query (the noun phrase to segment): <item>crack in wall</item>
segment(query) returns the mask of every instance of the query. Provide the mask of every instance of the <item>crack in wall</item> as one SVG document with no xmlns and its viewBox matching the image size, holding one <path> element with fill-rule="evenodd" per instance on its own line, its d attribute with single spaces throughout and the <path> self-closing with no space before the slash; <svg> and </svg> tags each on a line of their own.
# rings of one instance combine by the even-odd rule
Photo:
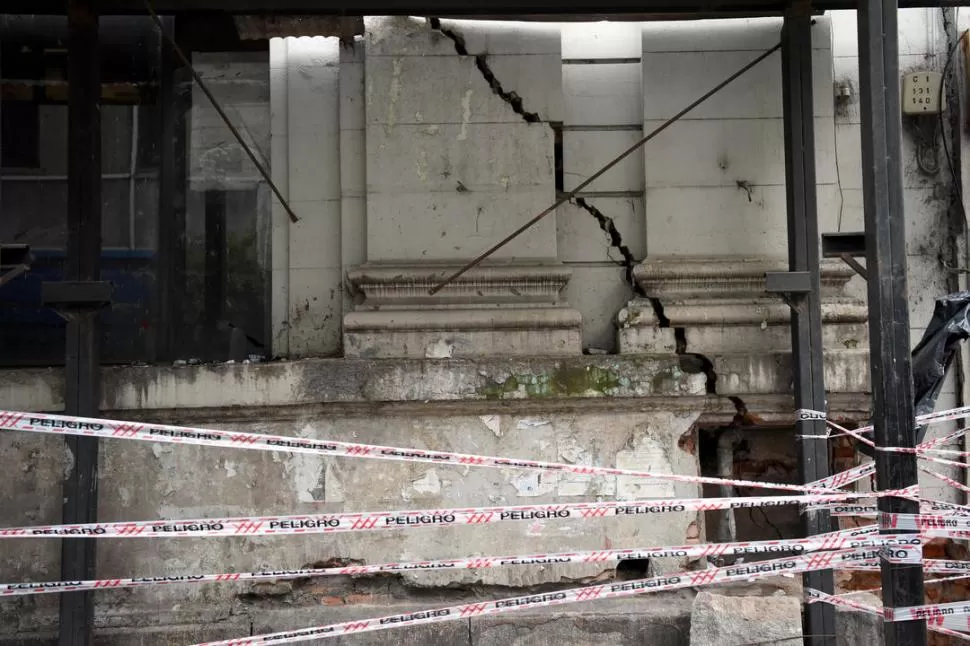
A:
<svg viewBox="0 0 970 646">
<path fill-rule="evenodd" d="M 439 18 L 430 18 L 428 22 L 431 28 L 441 33 L 452 41 L 456 52 L 461 56 L 470 56 L 474 58 L 476 67 L 493 92 L 509 105 L 515 113 L 519 115 L 528 123 L 540 123 L 541 119 L 538 113 L 525 110 L 522 97 L 515 92 L 506 90 L 488 64 L 488 55 L 484 53 L 480 54 L 470 54 L 464 37 L 457 31 L 444 27 Z"/>
<path fill-rule="evenodd" d="M 601 229 L 607 236 L 611 247 L 619 252 L 622 258 L 622 265 L 625 269 L 624 276 L 626 281 L 634 293 L 648 301 L 653 309 L 661 327 L 669 327 L 669 321 L 664 312 L 663 307 L 658 299 L 648 296 L 644 290 L 635 279 L 633 273 L 638 262 L 629 248 L 624 242 L 614 220 L 581 197 L 577 197 L 572 201 L 578 206 L 588 212 L 598 223 Z"/>
</svg>

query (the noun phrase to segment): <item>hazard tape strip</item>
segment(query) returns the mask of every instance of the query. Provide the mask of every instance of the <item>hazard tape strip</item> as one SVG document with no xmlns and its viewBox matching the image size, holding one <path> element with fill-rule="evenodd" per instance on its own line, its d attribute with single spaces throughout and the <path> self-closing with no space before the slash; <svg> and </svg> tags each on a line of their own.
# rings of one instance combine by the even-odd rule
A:
<svg viewBox="0 0 970 646">
<path fill-rule="evenodd" d="M 923 466 L 919 464 L 918 469 L 923 472 L 965 493 L 970 493 L 970 487 L 967 486 L 945 475 Z"/>
<path fill-rule="evenodd" d="M 143 424 L 102 419 L 12 411 L 0 411 L 0 430 L 63 435 L 71 435 L 232 448 L 412 462 L 423 462 L 508 469 L 512 468 L 584 475 L 625 476 L 699 484 L 723 485 L 815 493 L 832 493 L 820 486 L 750 481 L 681 474 L 657 473 L 606 467 L 580 465 L 416 449 L 309 439 L 287 436 L 235 432 L 180 426 Z"/>
<path fill-rule="evenodd" d="M 257 646 L 267 644 L 294 643 L 386 629 L 464 619 L 472 617 L 500 614 L 530 608 L 554 606 L 599 599 L 614 598 L 741 580 L 752 580 L 769 576 L 827 569 L 844 562 L 868 557 L 865 550 L 847 550 L 836 552 L 827 552 L 742 565 L 688 572 L 625 582 L 620 582 L 441 608 L 360 620 L 200 644 L 194 646 Z"/>
<path fill-rule="evenodd" d="M 970 601 L 960 601 L 942 604 L 931 604 L 893 609 L 889 608 L 884 608 L 884 620 L 893 622 L 903 621 L 926 620 L 928 626 L 940 627 L 962 631 L 970 631 Z"/>
<path fill-rule="evenodd" d="M 438 527 L 492 524 L 497 522 L 572 519 L 586 520 L 614 516 L 634 516 L 691 511 L 702 511 L 788 505 L 806 502 L 830 502 L 850 500 L 866 494 L 841 493 L 836 495 L 814 495 L 685 499 L 655 499 L 639 501 L 615 501 L 429 510 L 409 510 L 374 512 L 179 520 L 136 521 L 6 528 L 0 528 L 0 538 L 109 537 L 132 538 L 186 536 L 198 537 L 306 534 L 401 529 L 432 526 Z"/>
<path fill-rule="evenodd" d="M 813 487 L 819 487 L 823 489 L 837 489 L 854 483 L 865 478 L 875 474 L 875 464 L 870 462 L 807 484 L 806 486 Z"/>
<path fill-rule="evenodd" d="M 851 436 L 881 451 L 912 453 L 921 453 L 952 441 L 970 432 L 970 428 L 958 429 L 947 435 L 920 443 L 915 448 L 903 447 L 875 447 L 874 442 L 867 438 L 861 436 L 874 430 L 872 425 L 867 426 L 852 430 L 842 427 L 827 419 L 823 412 L 799 409 L 800 411 L 810 415 L 820 415 L 830 427 L 836 428 L 844 435 Z M 970 405 L 957 408 L 916 416 L 915 423 L 919 426 L 926 426 L 970 417 Z M 800 439 L 831 439 L 842 435 L 799 435 Z M 819 419 L 819 417 L 810 417 L 810 419 Z"/>
<path fill-rule="evenodd" d="M 93 590 L 142 587 L 160 585 L 283 580 L 313 577 L 357 575 L 439 570 L 481 569 L 511 566 L 580 563 L 600 563 L 639 559 L 674 557 L 697 558 L 728 555 L 767 554 L 782 552 L 810 552 L 830 550 L 904 546 L 914 546 L 914 537 L 910 535 L 872 535 L 873 528 L 834 532 L 803 539 L 797 539 L 657 547 L 545 554 L 473 557 L 456 559 L 346 566 L 325 568 L 284 569 L 253 572 L 109 579 L 78 581 L 34 582 L 0 584 L 0 596 L 15 596 Z"/>
<path fill-rule="evenodd" d="M 842 517 L 856 517 L 877 518 L 879 511 L 875 505 L 864 505 L 858 504 L 854 505 L 825 503 L 827 504 L 812 505 L 806 506 L 805 511 L 827 511 L 831 516 Z M 958 505 L 929 500 L 920 500 L 921 513 L 927 514 L 954 515 L 970 515 L 970 508 Z"/>
<path fill-rule="evenodd" d="M 901 514 L 880 512 L 879 517 L 880 527 L 885 530 L 922 530 L 966 532 L 970 531 L 970 516 L 963 515 Z"/>
<path fill-rule="evenodd" d="M 823 602 L 838 606 L 845 607 L 882 617 L 883 613 L 882 609 L 855 601 L 849 600 L 843 595 L 833 595 L 811 588 L 804 588 L 808 603 L 812 603 Z"/>
<path fill-rule="evenodd" d="M 847 608 L 856 611 L 883 617 L 884 613 L 883 609 L 847 599 L 841 595 L 832 595 L 810 588 L 806 588 L 805 592 L 808 597 L 808 603 L 824 602 L 833 605 Z M 932 624 L 928 622 L 927 628 L 932 631 L 966 640 L 970 640 L 970 635 Z"/>
</svg>

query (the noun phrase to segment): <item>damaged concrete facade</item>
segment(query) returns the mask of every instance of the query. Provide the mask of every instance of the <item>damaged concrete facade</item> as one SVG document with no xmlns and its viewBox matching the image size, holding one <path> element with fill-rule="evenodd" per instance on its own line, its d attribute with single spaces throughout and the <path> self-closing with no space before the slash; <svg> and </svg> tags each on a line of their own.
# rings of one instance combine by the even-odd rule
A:
<svg viewBox="0 0 970 646">
<path fill-rule="evenodd" d="M 427 290 L 450 271 L 498 241 L 640 137 L 779 39 L 780 20 L 551 25 L 391 18 L 367 20 L 367 34 L 347 47 L 333 38 L 275 38 L 270 46 L 268 127 L 272 175 L 300 217 L 296 223 L 274 202 L 270 230 L 273 353 L 288 360 L 249 365 L 105 368 L 102 409 L 108 417 L 697 475 L 704 472 L 702 451 L 727 427 L 759 426 L 790 435 L 793 416 L 788 305 L 765 290 L 764 274 L 787 266 L 780 64 L 769 59 L 484 263 L 432 297 Z M 102 444 L 100 518 L 107 520 L 285 514 L 700 496 L 701 487 L 624 478 L 542 477 L 518 470 L 496 471 L 106 442 Z M 99 593 L 96 614 L 102 643 L 130 643 L 134 631 L 145 644 L 210 640 L 428 607 L 625 576 L 615 565 L 551 566 L 299 581 L 280 585 L 167 587 Z M 105 541 L 98 544 L 100 576 L 159 575 L 297 567 L 315 563 L 387 561 L 691 543 L 708 535 L 703 513 L 573 524 L 545 521 L 514 527 L 436 529 L 321 537 Z M 688 644 L 691 593 L 407 629 L 400 639 L 448 644 Z M 818 17 L 814 45 L 818 201 L 822 232 L 861 230 L 857 98 L 834 90 L 857 87 L 852 12 Z M 831 415 L 856 422 L 869 415 L 865 287 L 849 268 L 833 261 L 822 267 L 826 387 Z M 914 343 L 938 296 L 953 289 L 937 255 L 947 223 L 949 178 L 922 174 L 912 161 L 916 144 L 905 141 Z M 0 469 L 14 479 L 0 494 L 0 520 L 6 525 L 57 523 L 64 462 L 58 439 L 0 435 Z M 0 408 L 40 411 L 63 409 L 62 370 L 1 372 Z M 56 631 L 56 596 L 0 604 L 0 643 L 43 643 Z M 10 541 L 0 556 L 0 579 L 13 581 L 57 578 L 57 541 Z M 935 10 L 909 10 L 903 24 L 909 67 L 942 68 L 947 42 Z M 672 559 L 640 564 L 641 572 L 664 573 L 698 565 Z M 940 398 L 940 408 L 961 402 L 954 380 Z M 937 498 L 953 494 L 928 479 Z M 346 643 L 378 643 L 380 634 Z"/>
</svg>

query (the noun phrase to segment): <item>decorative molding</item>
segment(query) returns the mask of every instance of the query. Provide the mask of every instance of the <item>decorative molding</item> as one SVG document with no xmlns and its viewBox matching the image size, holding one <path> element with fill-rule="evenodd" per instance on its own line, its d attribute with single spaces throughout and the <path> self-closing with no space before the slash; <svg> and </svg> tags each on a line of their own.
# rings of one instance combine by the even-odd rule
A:
<svg viewBox="0 0 970 646">
<path fill-rule="evenodd" d="M 431 288 L 458 269 L 457 265 L 431 264 L 369 264 L 351 271 L 347 277 L 353 288 L 364 295 L 364 301 L 344 317 L 344 351 L 346 357 L 426 358 L 550 355 L 579 355 L 582 349 L 582 316 L 562 300 L 561 294 L 571 275 L 571 269 L 554 261 L 543 263 L 498 263 L 479 266 L 469 271 L 434 295 L 428 294 Z"/>
<path fill-rule="evenodd" d="M 727 257 L 652 259 L 636 266 L 633 272 L 634 279 L 648 297 L 695 301 L 700 299 L 751 298 L 770 298 L 777 302 L 777 298 L 767 293 L 765 287 L 765 272 L 788 271 L 787 262 L 775 260 Z M 853 270 L 840 261 L 823 260 L 820 266 L 820 278 L 823 300 L 838 297 L 850 279 L 855 275 Z"/>
<path fill-rule="evenodd" d="M 369 264 L 350 271 L 348 277 L 350 284 L 367 298 L 362 309 L 394 307 L 432 306 L 439 307 L 487 305 L 510 305 L 519 306 L 536 305 L 545 307 L 562 302 L 560 294 L 571 277 L 571 269 L 554 261 L 541 264 L 496 264 L 479 266 L 468 271 L 433 296 L 429 294 L 429 290 L 460 267 L 456 265 L 423 264 L 419 265 L 397 265 Z"/>
<path fill-rule="evenodd" d="M 617 314 L 618 344 L 621 353 L 668 353 L 677 349 L 678 343 L 685 344 L 687 351 L 713 354 L 756 354 L 769 352 L 790 352 L 791 344 L 790 330 L 791 308 L 779 296 L 766 291 L 765 272 L 787 271 L 787 263 L 781 260 L 731 257 L 654 258 L 634 268 L 634 278 L 646 298 L 633 299 Z M 855 273 L 840 261 L 822 261 L 820 271 L 823 342 L 827 350 L 849 350 L 868 347 L 867 308 L 865 303 L 848 295 L 845 288 Z"/>
</svg>

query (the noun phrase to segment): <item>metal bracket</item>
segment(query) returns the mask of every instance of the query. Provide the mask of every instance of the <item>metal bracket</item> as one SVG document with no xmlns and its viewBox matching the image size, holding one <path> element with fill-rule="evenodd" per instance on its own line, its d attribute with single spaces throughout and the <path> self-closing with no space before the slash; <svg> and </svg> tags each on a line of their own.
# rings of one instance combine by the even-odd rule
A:
<svg viewBox="0 0 970 646">
<path fill-rule="evenodd" d="M 805 271 L 790 271 L 788 272 L 765 272 L 765 279 L 766 290 L 770 293 L 804 294 L 812 291 L 811 284 L 811 276 L 809 272 Z"/>
<path fill-rule="evenodd" d="M 859 275 L 864 279 L 868 281 L 868 274 L 866 268 L 854 258 L 859 257 L 865 257 L 866 251 L 865 236 L 864 232 L 851 232 L 843 233 L 836 233 L 822 234 L 822 256 L 828 258 L 840 258 Z"/>
<path fill-rule="evenodd" d="M 803 271 L 791 271 L 787 272 L 765 272 L 765 282 L 766 292 L 778 295 L 791 309 L 798 310 L 803 296 L 811 291 L 811 276 L 809 272 Z"/>
<path fill-rule="evenodd" d="M 112 283 L 103 281 L 58 281 L 56 282 L 44 282 L 41 286 L 41 299 L 43 304 L 56 310 L 58 314 L 67 320 L 91 313 L 110 305 L 113 288 Z"/>
<path fill-rule="evenodd" d="M 3 286 L 19 276 L 29 271 L 33 258 L 30 252 L 30 246 L 25 244 L 17 244 L 15 245 L 0 245 L 0 269 L 6 270 L 0 276 L 0 286 Z"/>
</svg>

